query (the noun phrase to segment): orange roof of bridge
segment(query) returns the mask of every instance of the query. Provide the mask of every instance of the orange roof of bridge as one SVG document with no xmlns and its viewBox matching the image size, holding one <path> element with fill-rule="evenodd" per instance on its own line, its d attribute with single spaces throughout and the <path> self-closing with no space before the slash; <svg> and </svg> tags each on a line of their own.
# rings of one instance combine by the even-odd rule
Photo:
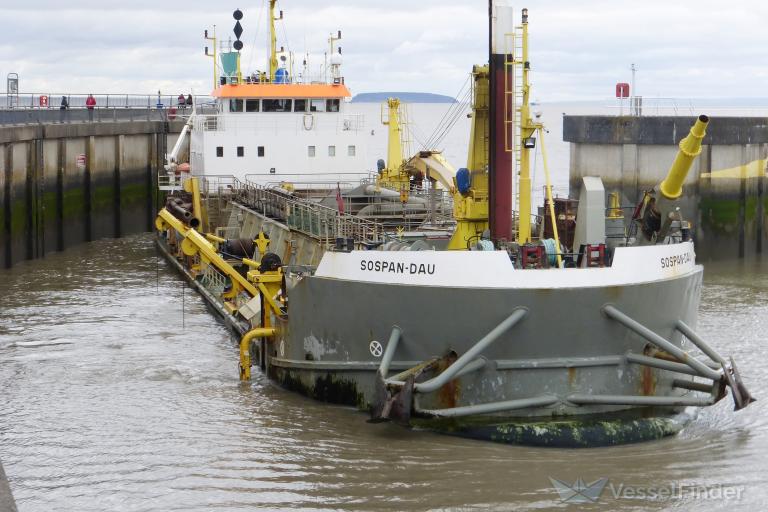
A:
<svg viewBox="0 0 768 512">
<path fill-rule="evenodd" d="M 212 96 L 220 98 L 277 98 L 281 99 L 294 98 L 343 98 L 352 96 L 349 90 L 344 84 L 281 84 L 260 83 L 256 84 L 241 84 L 237 85 L 229 84 L 220 86 L 213 91 Z"/>
</svg>

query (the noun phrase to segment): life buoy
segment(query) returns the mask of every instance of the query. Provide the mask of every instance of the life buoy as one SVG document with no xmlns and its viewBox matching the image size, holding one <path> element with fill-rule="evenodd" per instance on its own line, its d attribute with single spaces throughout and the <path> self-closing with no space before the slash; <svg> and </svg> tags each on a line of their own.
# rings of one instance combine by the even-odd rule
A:
<svg viewBox="0 0 768 512">
<path fill-rule="evenodd" d="M 47 95 L 41 95 L 39 98 L 39 106 L 42 107 L 48 107 L 49 103 L 49 99 Z"/>
<path fill-rule="evenodd" d="M 170 107 L 168 110 L 168 119 L 172 121 L 173 120 L 175 120 L 177 111 L 175 107 Z"/>
<path fill-rule="evenodd" d="M 314 116 L 311 114 L 305 114 L 303 117 L 303 128 L 308 131 L 312 130 L 314 126 Z"/>
</svg>

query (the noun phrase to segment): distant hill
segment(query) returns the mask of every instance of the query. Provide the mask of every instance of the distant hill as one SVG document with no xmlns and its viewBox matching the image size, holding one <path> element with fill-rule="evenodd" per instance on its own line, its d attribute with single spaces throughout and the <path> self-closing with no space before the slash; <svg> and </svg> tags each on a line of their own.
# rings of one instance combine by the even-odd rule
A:
<svg viewBox="0 0 768 512">
<path fill-rule="evenodd" d="M 352 102 L 368 102 L 379 103 L 385 101 L 389 98 L 398 98 L 402 101 L 410 103 L 455 103 L 456 99 L 449 96 L 431 93 L 411 92 L 374 92 L 370 93 L 361 93 L 354 96 Z"/>
</svg>

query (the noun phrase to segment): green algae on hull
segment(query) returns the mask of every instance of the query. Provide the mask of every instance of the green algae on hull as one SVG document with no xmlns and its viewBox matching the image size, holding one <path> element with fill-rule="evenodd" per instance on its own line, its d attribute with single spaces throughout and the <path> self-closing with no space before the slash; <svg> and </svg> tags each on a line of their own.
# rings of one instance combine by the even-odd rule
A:
<svg viewBox="0 0 768 512">
<path fill-rule="evenodd" d="M 684 411 L 676 414 L 645 417 L 625 417 L 618 415 L 599 418 L 573 420 L 563 419 L 553 419 L 545 421 L 507 420 L 476 419 L 464 418 L 460 421 L 441 419 L 412 418 L 411 422 L 415 426 L 441 433 L 482 440 L 490 440 L 498 443 L 567 448 L 586 448 L 627 444 L 655 440 L 679 433 L 694 417 Z"/>
</svg>

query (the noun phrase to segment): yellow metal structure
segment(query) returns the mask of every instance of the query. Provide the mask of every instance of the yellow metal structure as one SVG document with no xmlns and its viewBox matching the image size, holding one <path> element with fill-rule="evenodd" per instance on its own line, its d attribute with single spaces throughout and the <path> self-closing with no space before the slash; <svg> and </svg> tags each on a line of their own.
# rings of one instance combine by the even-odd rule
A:
<svg viewBox="0 0 768 512">
<path fill-rule="evenodd" d="M 546 151 L 544 141 L 544 131 L 542 126 L 538 126 L 538 131 L 541 144 L 542 157 L 546 184 L 545 188 L 547 200 L 549 207 L 549 211 L 555 243 L 555 250 L 557 266 L 558 268 L 562 267 L 562 258 L 560 250 L 560 244 L 557 223 L 557 218 L 555 213 L 553 196 L 552 195 L 552 186 L 547 162 Z"/>
<path fill-rule="evenodd" d="M 254 240 L 260 255 L 262 258 L 268 248 L 270 241 L 266 234 L 261 230 Z"/>
<path fill-rule="evenodd" d="M 519 217 L 517 237 L 518 243 L 523 244 L 531 241 L 531 190 L 530 167 L 530 150 L 527 146 L 526 141 L 531 139 L 535 131 L 540 128 L 540 124 L 533 123 L 530 113 L 529 97 L 530 93 L 530 68 L 528 54 L 528 31 L 527 10 L 524 10 L 521 30 L 522 38 L 522 62 L 516 64 L 522 65 L 522 101 L 520 107 L 520 156 L 518 185 L 519 197 Z"/>
<path fill-rule="evenodd" d="M 202 206 L 201 196 L 199 182 L 199 178 L 195 177 L 190 177 L 183 182 L 183 189 L 192 195 L 193 218 L 197 219 L 197 226 L 203 227 L 204 214 Z"/>
<path fill-rule="evenodd" d="M 617 192 L 610 192 L 609 195 L 609 205 L 608 212 L 606 217 L 610 219 L 618 219 L 623 218 L 623 214 L 622 210 L 620 206 L 619 193 Z"/>
<path fill-rule="evenodd" d="M 379 174 L 377 178 L 377 185 L 384 186 L 395 190 L 402 191 L 404 187 L 407 189 L 410 183 L 409 175 L 405 168 L 405 159 L 403 154 L 402 139 L 402 130 L 400 110 L 401 103 L 399 99 L 395 98 L 387 98 L 387 110 L 388 114 L 385 119 L 382 105 L 381 122 L 388 127 L 388 139 L 386 167 Z"/>
<path fill-rule="evenodd" d="M 244 380 L 250 379 L 250 342 L 257 337 L 274 337 L 275 329 L 272 325 L 272 315 L 283 315 L 283 310 L 277 298 L 282 288 L 283 280 L 282 269 L 261 272 L 256 268 L 249 271 L 246 278 L 220 256 L 211 241 L 220 243 L 225 240 L 210 234 L 203 236 L 194 229 L 185 225 L 164 207 L 158 214 L 154 224 L 159 231 L 167 231 L 171 229 L 182 237 L 181 250 L 184 255 L 191 257 L 198 256 L 202 265 L 212 265 L 229 278 L 231 282 L 231 290 L 222 295 L 225 300 L 224 307 L 233 312 L 239 308 L 231 302 L 243 291 L 252 298 L 261 297 L 261 326 L 253 329 L 244 335 L 240 342 L 240 377 Z M 262 256 L 269 242 L 261 232 L 259 237 L 255 240 Z M 254 267 L 260 265 L 250 260 L 243 259 L 249 266 Z"/>
<path fill-rule="evenodd" d="M 484 231 L 489 228 L 488 158 L 489 114 L 489 66 L 475 66 L 473 68 L 473 98 L 472 119 L 467 164 L 471 179 L 470 189 L 464 194 L 459 193 L 454 180 L 454 217 L 457 223 L 456 228 L 447 247 L 448 250 L 467 250 L 469 241 L 473 239 L 477 240 Z"/>
<path fill-rule="evenodd" d="M 240 363 L 239 367 L 240 371 L 240 380 L 246 381 L 251 379 L 251 358 L 250 354 L 251 344 L 256 338 L 269 337 L 273 337 L 276 333 L 275 328 L 256 327 L 243 335 L 239 343 L 240 353 Z"/>
<path fill-rule="evenodd" d="M 271 337 L 275 335 L 275 329 L 272 324 L 272 315 L 282 315 L 282 309 L 278 303 L 276 298 L 283 288 L 283 276 L 282 269 L 262 272 L 257 268 L 247 271 L 248 280 L 255 283 L 260 291 L 261 303 L 261 328 L 251 329 L 240 341 L 240 377 L 242 381 L 250 379 L 250 341 L 257 337 Z"/>
<path fill-rule="evenodd" d="M 671 200 L 679 198 L 682 194 L 682 185 L 687 175 L 694 160 L 701 152 L 702 140 L 706 134 L 706 129 L 709 119 L 707 116 L 701 114 L 687 136 L 679 142 L 679 151 L 666 177 L 659 186 L 659 190 L 664 197 Z"/>
<path fill-rule="evenodd" d="M 282 18 L 275 18 L 275 10 L 276 0 L 269 0 L 269 21 L 270 49 L 268 66 L 269 70 L 269 83 L 275 83 L 276 72 L 278 68 L 278 62 L 276 48 L 276 41 L 277 41 L 275 25 L 275 21 Z"/>
<path fill-rule="evenodd" d="M 163 231 L 172 228 L 183 237 L 180 250 L 187 256 L 199 256 L 203 263 L 213 265 L 232 280 L 232 290 L 242 289 L 255 298 L 259 294 L 259 290 L 247 280 L 218 254 L 215 247 L 203 236 L 194 229 L 187 227 L 167 210 L 163 208 L 158 214 L 155 224 L 158 230 Z"/>
</svg>

